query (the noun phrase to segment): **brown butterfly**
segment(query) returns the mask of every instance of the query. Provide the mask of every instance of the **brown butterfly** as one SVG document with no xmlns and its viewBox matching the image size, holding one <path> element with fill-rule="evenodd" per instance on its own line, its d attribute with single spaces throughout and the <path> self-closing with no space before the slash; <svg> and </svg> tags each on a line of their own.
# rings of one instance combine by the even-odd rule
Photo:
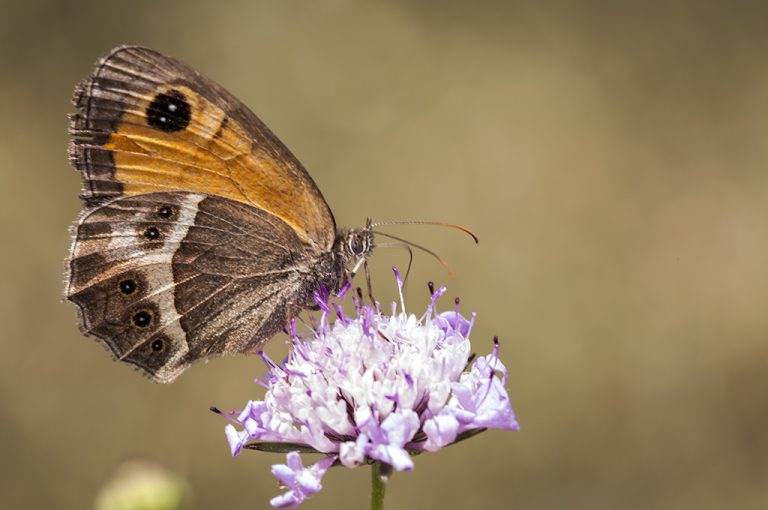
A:
<svg viewBox="0 0 768 510">
<path fill-rule="evenodd" d="M 83 175 L 83 210 L 74 230 L 65 296 L 79 307 L 82 331 L 99 339 L 120 360 L 134 365 L 158 382 L 171 382 L 197 360 L 228 353 L 255 352 L 303 309 L 316 307 L 312 294 L 322 287 L 336 293 L 374 248 L 372 228 L 337 232 L 332 212 L 309 174 L 292 154 L 252 112 L 226 90 L 179 61 L 144 47 L 120 46 L 98 62 L 91 76 L 77 87 L 72 101 L 79 111 L 71 116 L 70 162 Z"/>
</svg>

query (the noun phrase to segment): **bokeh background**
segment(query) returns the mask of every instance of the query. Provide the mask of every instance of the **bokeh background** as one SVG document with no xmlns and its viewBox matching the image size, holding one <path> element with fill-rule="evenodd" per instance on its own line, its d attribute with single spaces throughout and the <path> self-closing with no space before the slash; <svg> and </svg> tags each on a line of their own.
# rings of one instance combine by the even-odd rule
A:
<svg viewBox="0 0 768 510">
<path fill-rule="evenodd" d="M 437 454 L 418 457 L 414 472 L 395 475 L 388 491 L 389 508 L 768 509 L 768 65 L 768 12 L 759 2 L 677 1 L 488 2 L 434 1 L 287 0 L 219 2 L 11 1 L 0 1 L 0 188 L 2 347 L 0 358 L 0 491 L 3 508 L 88 509 L 112 474 L 132 458 L 157 463 L 186 480 L 190 490 L 187 508 L 262 509 L 279 490 L 268 468 L 283 457 L 250 452 L 231 460 L 223 433 L 224 421 L 207 411 L 209 404 L 232 410 L 263 393 L 251 380 L 263 371 L 256 358 L 225 358 L 194 367 L 172 386 L 156 385 L 110 359 L 101 346 L 77 332 L 75 308 L 61 301 L 62 273 L 69 243 L 68 228 L 78 213 L 79 178 L 65 160 L 70 91 L 98 58 L 118 43 L 141 43 L 182 59 L 229 88 L 263 118 L 309 169 L 343 226 L 361 225 L 369 215 L 377 219 L 434 219 L 464 223 L 480 235 L 479 245 L 450 230 L 410 226 L 389 229 L 435 249 L 454 266 L 454 279 L 429 257 L 417 253 L 406 296 L 411 310 L 419 312 L 427 302 L 426 280 L 443 283 L 479 316 L 473 338 L 476 351 L 488 352 L 494 333 L 502 339 L 502 358 L 510 368 L 509 391 L 523 428 L 519 433 L 490 432 Z M 368 496 L 369 470 L 336 470 L 326 475 L 323 489 L 305 508 L 365 508 Z M 374 287 L 385 302 L 395 295 L 389 266 L 408 263 L 404 251 L 379 250 L 373 258 Z M 270 348 L 278 358 L 286 348 L 278 340 Z"/>
</svg>

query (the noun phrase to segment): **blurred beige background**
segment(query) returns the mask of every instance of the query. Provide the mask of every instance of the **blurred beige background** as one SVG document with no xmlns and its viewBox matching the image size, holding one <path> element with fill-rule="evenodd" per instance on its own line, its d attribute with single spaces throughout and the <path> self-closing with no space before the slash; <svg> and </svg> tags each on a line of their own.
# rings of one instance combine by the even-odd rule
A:
<svg viewBox="0 0 768 510">
<path fill-rule="evenodd" d="M 124 460 L 149 459 L 186 478 L 193 492 L 189 508 L 263 509 L 278 490 L 268 467 L 283 457 L 249 452 L 231 460 L 223 434 L 224 422 L 207 411 L 209 404 L 232 410 L 263 393 L 251 382 L 263 369 L 256 358 L 227 358 L 194 367 L 172 386 L 158 386 L 110 359 L 101 346 L 78 333 L 75 310 L 59 298 L 70 225 L 78 213 L 79 178 L 66 162 L 66 120 L 72 88 L 111 47 L 128 42 L 146 45 L 183 59 L 237 94 L 280 136 L 311 172 L 342 225 L 361 225 L 368 215 L 378 219 L 416 218 L 455 221 L 477 230 L 479 247 L 452 231 L 419 226 L 389 230 L 434 248 L 455 267 L 453 280 L 428 256 L 417 254 L 406 301 L 419 314 L 426 302 L 426 280 L 444 282 L 478 318 L 473 345 L 482 354 L 497 333 L 510 371 L 509 391 L 523 427 L 521 433 L 490 432 L 437 454 L 418 457 L 415 472 L 395 475 L 388 492 L 388 508 L 756 509 L 768 507 L 768 256 L 768 13 L 755 2 L 575 2 L 333 1 L 101 2 L 0 2 L 0 193 L 2 352 L 0 359 L 0 491 L 3 508 L 89 509 L 99 489 Z M 330 471 L 322 491 L 305 508 L 365 508 L 370 473 L 360 469 Z M 379 250 L 373 258 L 374 283 L 379 299 L 390 300 L 395 290 L 388 267 L 408 262 L 402 250 Z"/>
</svg>

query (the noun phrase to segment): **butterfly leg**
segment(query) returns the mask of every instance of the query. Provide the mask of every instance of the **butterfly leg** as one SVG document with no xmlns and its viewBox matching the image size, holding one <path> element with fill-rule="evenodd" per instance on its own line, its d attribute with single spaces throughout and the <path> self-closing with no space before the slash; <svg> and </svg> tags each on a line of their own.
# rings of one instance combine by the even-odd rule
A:
<svg viewBox="0 0 768 510">
<path fill-rule="evenodd" d="M 371 281 L 370 272 L 367 260 L 365 260 L 363 264 L 364 266 L 364 270 L 366 278 L 366 283 L 368 292 L 368 296 L 371 302 L 371 305 L 375 307 L 376 301 L 373 295 L 372 290 L 372 286 Z"/>
</svg>

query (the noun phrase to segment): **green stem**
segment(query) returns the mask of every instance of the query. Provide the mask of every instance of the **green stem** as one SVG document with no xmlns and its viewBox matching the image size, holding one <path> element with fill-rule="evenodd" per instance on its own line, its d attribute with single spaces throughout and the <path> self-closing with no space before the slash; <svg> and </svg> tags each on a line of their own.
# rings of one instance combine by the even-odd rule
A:
<svg viewBox="0 0 768 510">
<path fill-rule="evenodd" d="M 392 471 L 391 466 L 378 462 L 374 462 L 371 466 L 372 481 L 371 504 L 371 510 L 383 510 L 386 485 L 387 480 Z"/>
</svg>

